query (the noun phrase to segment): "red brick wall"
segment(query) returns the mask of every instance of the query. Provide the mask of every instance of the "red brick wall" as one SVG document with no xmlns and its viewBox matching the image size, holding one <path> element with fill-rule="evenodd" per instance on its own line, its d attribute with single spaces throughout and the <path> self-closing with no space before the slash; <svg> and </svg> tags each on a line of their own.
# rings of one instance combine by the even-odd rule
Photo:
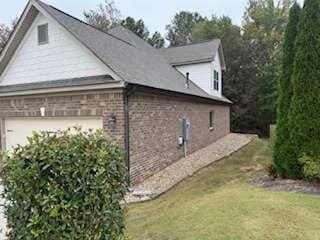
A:
<svg viewBox="0 0 320 240">
<path fill-rule="evenodd" d="M 201 103 L 194 100 L 178 97 L 155 94 L 142 93 L 137 92 L 129 98 L 130 134 L 130 156 L 131 178 L 132 182 L 136 183 L 148 177 L 183 157 L 183 150 L 178 147 L 178 138 L 181 134 L 181 120 L 185 117 L 189 119 L 191 123 L 191 136 L 188 148 L 189 153 L 193 152 L 206 146 L 229 133 L 230 129 L 229 123 L 230 119 L 229 106 L 217 105 L 210 103 Z M 209 112 L 214 110 L 214 123 L 215 129 L 211 131 L 209 128 Z"/>
<path fill-rule="evenodd" d="M 57 117 L 96 116 L 101 116 L 105 130 L 106 135 L 124 148 L 124 112 L 123 89 L 113 89 L 115 90 L 92 91 L 42 95 L 28 96 L 14 97 L 0 98 L 0 118 L 11 117 L 40 117 L 40 107 L 46 107 L 46 117 Z M 111 114 L 115 113 L 117 120 L 116 129 L 109 128 L 108 124 L 108 120 Z"/>
</svg>

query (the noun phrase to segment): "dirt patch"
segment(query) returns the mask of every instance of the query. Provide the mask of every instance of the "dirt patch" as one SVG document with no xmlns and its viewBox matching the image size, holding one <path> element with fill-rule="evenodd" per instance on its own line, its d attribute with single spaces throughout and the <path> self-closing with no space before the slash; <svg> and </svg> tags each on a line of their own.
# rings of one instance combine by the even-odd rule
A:
<svg viewBox="0 0 320 240">
<path fill-rule="evenodd" d="M 311 182 L 292 180 L 281 179 L 279 178 L 275 179 L 269 176 L 265 176 L 254 179 L 252 179 L 251 182 L 253 185 L 264 188 L 277 191 L 282 191 L 300 193 L 311 194 L 316 195 L 320 195 L 320 182 Z"/>
</svg>

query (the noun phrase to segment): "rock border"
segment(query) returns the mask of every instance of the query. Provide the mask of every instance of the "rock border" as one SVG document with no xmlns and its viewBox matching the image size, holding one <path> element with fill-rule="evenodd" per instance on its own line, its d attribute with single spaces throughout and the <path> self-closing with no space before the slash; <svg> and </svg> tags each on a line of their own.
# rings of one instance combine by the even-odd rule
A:
<svg viewBox="0 0 320 240">
<path fill-rule="evenodd" d="M 315 195 L 319 195 L 320 197 L 320 182 L 309 182 L 298 180 L 289 180 L 285 179 L 277 178 L 276 179 L 267 175 L 265 175 L 265 176 L 253 179 L 250 181 L 253 185 L 258 187 L 276 191 L 288 192 L 299 193 Z"/>
</svg>

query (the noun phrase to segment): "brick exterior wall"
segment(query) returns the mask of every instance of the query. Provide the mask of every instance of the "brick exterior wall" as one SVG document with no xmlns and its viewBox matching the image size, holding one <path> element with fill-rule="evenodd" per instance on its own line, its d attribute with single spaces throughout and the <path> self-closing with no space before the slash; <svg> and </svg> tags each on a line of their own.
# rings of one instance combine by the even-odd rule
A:
<svg viewBox="0 0 320 240">
<path fill-rule="evenodd" d="M 216 105 L 212 103 L 202 103 L 194 99 L 190 98 L 189 99 L 180 97 L 157 94 L 153 94 L 142 92 L 137 92 L 129 97 L 130 135 L 130 162 L 131 180 L 133 184 L 141 181 L 183 157 L 183 149 L 178 147 L 178 138 L 181 134 L 182 125 L 181 120 L 188 117 L 191 123 L 191 130 L 190 141 L 188 145 L 188 152 L 191 153 L 208 145 L 226 135 L 230 132 L 230 111 L 229 106 L 223 105 Z M 209 130 L 209 112 L 214 110 L 214 130 Z"/>
<path fill-rule="evenodd" d="M 179 96 L 157 94 L 149 92 L 137 91 L 129 97 L 129 116 L 130 170 L 131 180 L 133 184 L 141 181 L 183 157 L 183 149 L 178 147 L 178 138 L 181 134 L 181 120 L 185 117 L 189 119 L 191 123 L 191 131 L 190 142 L 188 146 L 188 152 L 190 153 L 206 146 L 229 133 L 229 108 L 228 106 L 199 102 L 193 98 L 177 97 Z M 46 110 L 46 117 L 74 117 L 101 116 L 106 135 L 108 137 L 125 149 L 125 116 L 124 91 L 121 89 L 111 89 L 113 90 L 89 91 L 27 96 L 5 97 L 0 98 L 0 118 L 15 117 L 41 117 L 40 108 L 45 106 Z M 115 114 L 117 119 L 116 129 L 110 128 L 108 121 L 112 113 Z M 214 110 L 214 123 L 215 129 L 210 132 L 209 125 L 209 112 Z"/>
<path fill-rule="evenodd" d="M 112 89 L 114 90 L 93 91 L 77 92 L 56 94 L 38 95 L 0 98 L 0 118 L 13 117 L 41 117 L 40 108 L 42 107 L 46 107 L 46 117 L 75 117 L 100 116 L 103 121 L 103 125 L 105 130 L 106 136 L 111 139 L 124 148 L 124 110 L 123 89 Z M 117 121 L 116 127 L 114 129 L 109 127 L 108 121 L 111 115 L 115 113 Z"/>
</svg>

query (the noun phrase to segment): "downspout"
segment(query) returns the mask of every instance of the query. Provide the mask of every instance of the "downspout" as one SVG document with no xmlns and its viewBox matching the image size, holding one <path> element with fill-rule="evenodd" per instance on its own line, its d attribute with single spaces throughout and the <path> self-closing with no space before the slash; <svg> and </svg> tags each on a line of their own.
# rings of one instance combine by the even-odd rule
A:
<svg viewBox="0 0 320 240">
<path fill-rule="evenodd" d="M 124 131 L 125 143 L 125 157 L 126 167 L 127 173 L 126 171 L 127 177 L 127 186 L 130 187 L 131 180 L 130 171 L 130 134 L 129 123 L 130 119 L 129 114 L 129 98 L 133 93 L 134 90 L 128 85 L 126 85 L 125 88 L 123 96 L 124 96 L 124 109 L 125 127 Z"/>
</svg>

